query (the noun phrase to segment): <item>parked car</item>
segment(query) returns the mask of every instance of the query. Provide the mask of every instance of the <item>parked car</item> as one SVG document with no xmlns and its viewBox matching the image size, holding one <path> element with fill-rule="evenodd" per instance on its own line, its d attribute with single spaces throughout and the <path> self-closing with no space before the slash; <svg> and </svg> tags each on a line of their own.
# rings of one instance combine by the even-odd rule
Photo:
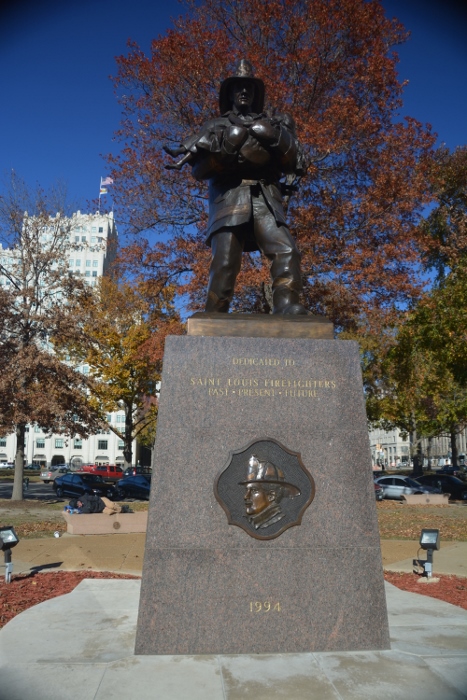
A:
<svg viewBox="0 0 467 700">
<path fill-rule="evenodd" d="M 38 464 L 29 464 L 24 467 L 25 470 L 38 471 L 42 470 L 41 469 L 41 466 Z"/>
<path fill-rule="evenodd" d="M 440 489 L 424 484 L 419 483 L 418 481 L 409 477 L 399 476 L 387 476 L 376 479 L 375 483 L 379 484 L 383 489 L 385 498 L 401 499 L 403 495 L 409 495 L 427 493 L 440 493 Z"/>
<path fill-rule="evenodd" d="M 70 472 L 55 479 L 53 485 L 56 494 L 59 498 L 65 496 L 77 497 L 86 493 L 95 494 L 113 499 L 116 497 L 116 490 L 114 486 L 107 483 L 99 476 L 84 472 Z"/>
<path fill-rule="evenodd" d="M 465 469 L 461 467 L 457 467 L 457 468 L 450 466 L 445 466 L 447 467 L 443 467 L 435 472 L 438 474 L 442 474 L 454 476 L 461 478 L 465 475 Z"/>
<path fill-rule="evenodd" d="M 375 494 L 376 500 L 378 501 L 382 501 L 384 497 L 384 491 L 381 485 L 374 482 Z"/>
<path fill-rule="evenodd" d="M 120 466 L 116 465 L 86 465 L 82 467 L 82 471 L 101 476 L 104 479 L 116 481 L 122 478 L 124 474 L 123 470 Z"/>
<path fill-rule="evenodd" d="M 125 477 L 129 476 L 144 475 L 151 475 L 152 471 L 150 467 L 142 466 L 131 466 L 133 467 L 128 467 L 124 472 Z"/>
<path fill-rule="evenodd" d="M 129 498 L 128 497 L 148 500 L 150 492 L 151 478 L 149 475 L 144 475 L 140 474 L 135 476 L 129 476 L 117 482 L 116 488 L 119 499 Z"/>
<path fill-rule="evenodd" d="M 438 488 L 441 492 L 450 494 L 453 500 L 467 500 L 467 484 L 455 476 L 438 473 L 424 475 L 418 478 L 419 482 L 425 485 Z"/>
<path fill-rule="evenodd" d="M 48 483 L 55 480 L 58 477 L 63 475 L 70 471 L 68 466 L 64 465 L 60 465 L 55 467 L 51 467 L 50 469 L 46 469 L 42 470 L 40 477 L 44 483 Z"/>
</svg>

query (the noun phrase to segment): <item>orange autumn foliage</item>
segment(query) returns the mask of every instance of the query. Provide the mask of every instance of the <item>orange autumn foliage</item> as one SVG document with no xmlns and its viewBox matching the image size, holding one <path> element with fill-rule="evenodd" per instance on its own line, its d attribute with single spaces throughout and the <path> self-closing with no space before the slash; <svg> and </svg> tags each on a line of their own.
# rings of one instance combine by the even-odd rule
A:
<svg viewBox="0 0 467 700">
<path fill-rule="evenodd" d="M 391 322 L 399 305 L 412 301 L 422 288 L 416 273 L 419 260 L 419 241 L 414 233 L 418 215 L 430 196 L 425 174 L 434 140 L 429 128 L 401 114 L 403 87 L 397 73 L 397 56 L 391 49 L 406 40 L 408 34 L 397 20 L 388 19 L 380 2 L 357 0 L 271 0 L 267 3 L 251 3 L 244 0 L 206 0 L 188 5 L 188 13 L 174 22 L 174 27 L 153 41 L 149 56 L 132 42 L 127 56 L 119 56 L 115 84 L 124 112 L 119 137 L 123 144 L 121 155 L 109 156 L 114 178 L 116 200 L 136 237 L 134 243 L 125 251 L 124 264 L 164 283 L 175 283 L 192 311 L 203 309 L 210 254 L 203 241 L 207 212 L 206 185 L 195 181 L 188 166 L 176 174 L 163 169 L 169 159 L 162 150 L 162 144 L 176 144 L 218 113 L 219 84 L 233 69 L 239 58 L 248 58 L 266 85 L 266 112 L 291 112 L 310 167 L 289 207 L 290 228 L 301 249 L 305 304 L 312 312 L 327 315 L 339 330 L 354 331 Z M 261 312 L 267 308 L 268 266 L 258 255 L 245 255 L 232 308 L 236 310 Z"/>
</svg>

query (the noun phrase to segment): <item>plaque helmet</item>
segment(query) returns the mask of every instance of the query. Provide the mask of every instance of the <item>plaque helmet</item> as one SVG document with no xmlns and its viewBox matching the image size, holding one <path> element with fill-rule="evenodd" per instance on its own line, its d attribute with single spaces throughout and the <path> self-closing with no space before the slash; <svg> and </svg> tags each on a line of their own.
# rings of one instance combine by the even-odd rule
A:
<svg viewBox="0 0 467 700">
<path fill-rule="evenodd" d="M 251 63 L 245 59 L 241 59 L 238 64 L 234 75 L 225 79 L 222 83 L 220 89 L 219 100 L 220 112 L 223 114 L 231 109 L 232 105 L 229 96 L 229 88 L 233 83 L 245 81 L 253 85 L 254 89 L 254 95 L 252 107 L 252 112 L 259 113 L 263 112 L 265 88 L 262 80 L 254 77 L 253 69 Z"/>
<path fill-rule="evenodd" d="M 293 497 L 300 495 L 300 489 L 286 481 L 282 470 L 270 462 L 266 461 L 260 461 L 256 455 L 252 455 L 249 460 L 246 480 L 238 483 L 242 485 L 248 485 L 256 483 L 280 486 L 283 490 L 284 496 Z"/>
</svg>

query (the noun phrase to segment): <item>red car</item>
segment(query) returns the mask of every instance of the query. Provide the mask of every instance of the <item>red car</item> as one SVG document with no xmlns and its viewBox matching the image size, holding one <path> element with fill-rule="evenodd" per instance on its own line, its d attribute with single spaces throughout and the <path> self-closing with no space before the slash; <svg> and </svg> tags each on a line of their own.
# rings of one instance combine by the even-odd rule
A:
<svg viewBox="0 0 467 700">
<path fill-rule="evenodd" d="M 100 476 L 104 479 L 116 481 L 122 479 L 124 475 L 121 467 L 117 465 L 83 465 L 82 470 L 89 473 Z"/>
</svg>

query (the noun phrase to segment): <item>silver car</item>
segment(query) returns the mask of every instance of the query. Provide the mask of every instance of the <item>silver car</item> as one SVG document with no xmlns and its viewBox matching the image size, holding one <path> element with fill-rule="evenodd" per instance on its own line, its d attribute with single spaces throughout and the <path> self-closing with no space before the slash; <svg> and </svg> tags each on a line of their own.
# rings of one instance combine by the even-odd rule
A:
<svg viewBox="0 0 467 700">
<path fill-rule="evenodd" d="M 62 475 L 70 471 L 68 467 L 64 465 L 60 465 L 58 466 L 52 467 L 48 469 L 42 470 L 40 477 L 44 483 L 53 482 L 57 477 Z"/>
<path fill-rule="evenodd" d="M 383 488 L 384 498 L 401 499 L 403 495 L 408 495 L 428 493 L 440 493 L 439 489 L 425 486 L 410 477 L 402 476 L 383 476 L 374 481 Z"/>
</svg>

